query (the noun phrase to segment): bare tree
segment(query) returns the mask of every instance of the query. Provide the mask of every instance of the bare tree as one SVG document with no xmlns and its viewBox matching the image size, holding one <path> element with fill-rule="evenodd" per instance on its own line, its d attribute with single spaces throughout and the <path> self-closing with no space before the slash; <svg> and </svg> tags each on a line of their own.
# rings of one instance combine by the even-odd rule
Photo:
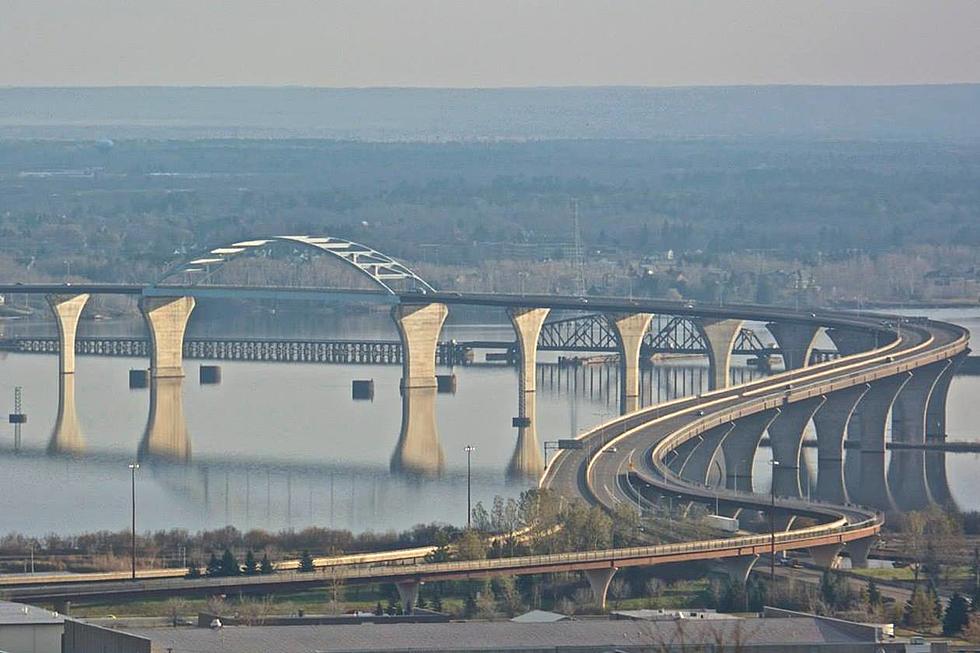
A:
<svg viewBox="0 0 980 653">
<path fill-rule="evenodd" d="M 188 604 L 187 600 L 182 597 L 176 596 L 178 597 L 172 597 L 167 600 L 167 608 L 171 621 L 171 625 L 175 628 L 178 624 L 178 622 L 181 612 L 186 609 Z"/>
</svg>

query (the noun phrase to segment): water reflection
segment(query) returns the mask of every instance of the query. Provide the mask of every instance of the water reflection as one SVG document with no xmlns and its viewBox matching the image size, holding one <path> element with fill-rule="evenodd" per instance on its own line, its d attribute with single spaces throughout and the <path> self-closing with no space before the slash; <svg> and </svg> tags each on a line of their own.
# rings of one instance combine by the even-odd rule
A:
<svg viewBox="0 0 980 653">
<path fill-rule="evenodd" d="M 150 392 L 149 413 L 146 427 L 138 449 L 138 460 L 142 462 L 153 459 L 185 463 L 191 460 L 191 445 L 183 407 L 183 377 L 151 377 L 149 388 Z"/>
<path fill-rule="evenodd" d="M 75 393 L 75 374 L 59 374 L 59 395 L 56 419 L 47 448 L 48 453 L 52 455 L 79 455 L 85 452 L 85 444 L 80 425 L 76 408 Z"/>
<path fill-rule="evenodd" d="M 80 357 L 78 374 L 59 379 L 56 356 L 0 354 L 0 397 L 9 402 L 15 385 L 24 386 L 30 422 L 25 427 L 23 450 L 15 454 L 8 434 L 0 444 L 0 517 L 5 529 L 37 534 L 126 527 L 129 516 L 129 464 L 137 452 L 146 465 L 138 477 L 142 528 L 215 528 L 227 523 L 242 528 L 302 528 L 308 525 L 363 529 L 407 528 L 421 521 L 465 522 L 466 508 L 465 444 L 474 443 L 473 500 L 490 504 L 494 495 L 513 496 L 534 480 L 543 441 L 571 437 L 618 412 L 619 378 L 614 361 L 558 366 L 556 354 L 541 353 L 533 402 L 526 402 L 527 427 L 512 426 L 517 375 L 512 367 L 476 364 L 457 368 L 459 391 L 451 396 L 420 391 L 398 396 L 399 367 L 225 362 L 221 387 L 156 379 L 149 397 L 126 389 L 127 370 L 143 361 L 93 357 Z M 646 405 L 704 391 L 707 374 L 704 359 L 660 359 L 641 371 L 642 404 Z M 954 381 L 951 398 L 950 439 L 975 438 L 977 379 L 961 377 Z M 966 509 L 975 508 L 975 455 L 948 456 L 954 495 Z M 511 325 L 449 325 L 453 337 L 499 341 L 512 336 Z M 374 378 L 377 390 L 375 402 L 350 401 L 351 378 Z M 365 314 L 362 325 L 385 330 L 355 337 L 392 338 L 388 320 Z M 125 335 L 114 321 L 82 323 L 82 331 Z M 310 337 L 354 337 L 345 325 L 327 333 L 311 322 Z M 737 384 L 760 374 L 736 361 L 731 375 Z M 769 472 L 766 449 L 757 458 L 756 478 L 765 483 Z M 196 316 L 189 331 L 209 329 L 222 336 L 222 329 Z M 23 511 L 25 492 L 34 499 L 37 510 Z M 290 333 L 293 326 L 278 316 L 279 331 Z M 925 458 L 947 458 L 930 451 Z M 243 319 L 242 334 L 252 333 Z"/>
<path fill-rule="evenodd" d="M 509 480 L 534 480 L 540 476 L 544 467 L 541 448 L 537 435 L 536 396 L 536 392 L 524 392 L 519 403 L 518 430 L 517 439 L 513 453 L 507 467 L 506 475 Z"/>
<path fill-rule="evenodd" d="M 435 401 L 437 393 L 437 387 L 415 387 L 402 389 L 402 413 L 399 437 L 390 464 L 390 469 L 394 473 L 416 476 L 439 476 L 445 469 L 445 459 L 438 436 Z"/>
</svg>

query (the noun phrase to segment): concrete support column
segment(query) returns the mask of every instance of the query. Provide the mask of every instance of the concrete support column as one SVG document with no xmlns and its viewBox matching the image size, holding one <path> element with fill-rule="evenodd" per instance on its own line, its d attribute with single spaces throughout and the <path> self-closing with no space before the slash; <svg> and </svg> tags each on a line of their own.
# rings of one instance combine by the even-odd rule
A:
<svg viewBox="0 0 980 653">
<path fill-rule="evenodd" d="M 417 388 L 436 387 L 435 371 L 436 351 L 440 331 L 448 313 L 446 305 L 438 303 L 429 304 L 398 304 L 392 310 L 392 317 L 398 329 L 403 349 L 403 373 L 401 383 L 403 388 Z"/>
<path fill-rule="evenodd" d="M 81 313 L 89 298 L 88 294 L 69 295 L 54 294 L 45 296 L 54 315 L 59 333 L 59 368 L 61 374 L 73 374 L 75 370 L 75 349 L 77 326 Z"/>
<path fill-rule="evenodd" d="M 416 580 L 409 580 L 407 581 L 401 581 L 394 583 L 400 598 L 404 615 L 413 614 L 419 595 L 420 582 Z"/>
<path fill-rule="evenodd" d="M 699 442 L 685 462 L 680 471 L 680 475 L 686 479 L 699 484 L 708 484 L 713 461 L 718 457 L 723 440 L 735 427 L 735 423 L 727 423 L 707 430 L 697 438 Z M 724 484 L 725 474 L 721 473 L 721 484 Z M 724 465 L 723 461 L 716 464 Z"/>
<path fill-rule="evenodd" d="M 948 359 L 914 369 L 911 377 L 897 396 L 892 409 L 892 442 L 922 444 L 926 443 L 926 424 L 928 407 L 935 385 L 951 364 Z M 892 450 L 888 472 L 889 487 L 899 509 L 905 511 L 921 510 L 933 503 L 926 477 L 924 452 L 920 450 Z"/>
<path fill-rule="evenodd" d="M 709 390 L 716 390 L 725 388 L 730 385 L 730 364 L 732 349 L 736 338 L 743 324 L 743 320 L 733 319 L 699 318 L 693 322 L 707 344 L 710 371 L 709 378 Z"/>
<path fill-rule="evenodd" d="M 435 407 L 437 387 L 406 387 L 402 391 L 402 412 L 399 438 L 390 463 L 391 472 L 413 476 L 438 476 L 443 471 L 445 463 L 437 428 Z"/>
<path fill-rule="evenodd" d="M 868 390 L 870 385 L 860 385 L 837 391 L 828 395 L 826 401 L 813 417 L 818 447 L 817 463 L 818 467 L 816 497 L 820 500 L 844 504 L 848 501 L 844 478 L 844 442 L 850 420 L 855 408 Z"/>
<path fill-rule="evenodd" d="M 784 369 L 788 371 L 808 366 L 816 337 L 820 327 L 814 324 L 783 322 L 774 322 L 767 324 L 767 328 L 774 337 L 781 351 L 784 364 Z"/>
<path fill-rule="evenodd" d="M 619 351 L 620 365 L 620 414 L 632 413 L 639 409 L 639 369 L 641 348 L 643 339 L 649 328 L 653 315 L 644 313 L 623 313 L 619 314 L 607 314 L 606 318 L 615 334 Z"/>
<path fill-rule="evenodd" d="M 747 580 L 750 573 L 753 567 L 759 558 L 759 555 L 748 555 L 746 556 L 733 557 L 721 559 L 718 563 L 719 570 L 727 576 L 733 583 L 744 584 Z"/>
<path fill-rule="evenodd" d="M 773 467 L 773 487 L 778 496 L 797 498 L 803 497 L 800 480 L 800 465 L 804 432 L 811 419 L 825 401 L 824 397 L 813 398 L 784 405 L 776 419 L 769 425 L 768 430 L 774 460 L 779 463 Z"/>
<path fill-rule="evenodd" d="M 145 297 L 141 300 L 140 307 L 150 332 L 152 346 L 151 359 L 151 377 L 183 377 L 182 359 L 184 335 L 189 318 L 195 306 L 195 299 L 191 297 Z"/>
<path fill-rule="evenodd" d="M 838 565 L 838 555 L 844 546 L 840 544 L 830 544 L 825 546 L 811 547 L 809 550 L 811 557 L 816 565 L 825 569 L 835 569 Z"/>
<path fill-rule="evenodd" d="M 888 416 L 897 395 L 912 376 L 908 372 L 875 381 L 861 400 L 849 427 L 850 438 L 854 440 L 855 428 L 859 434 L 860 451 L 850 450 L 847 455 L 845 471 L 848 494 L 854 502 L 886 511 L 894 510 L 895 504 L 888 487 L 885 470 L 885 435 Z"/>
<path fill-rule="evenodd" d="M 700 443 L 699 438 L 693 438 L 682 443 L 671 452 L 666 460 L 667 467 L 677 474 L 680 475 L 687 462 Z"/>
<path fill-rule="evenodd" d="M 939 378 L 934 386 L 927 409 L 926 430 L 926 443 L 942 443 L 946 441 L 946 404 L 951 383 L 958 368 L 968 355 L 964 353 L 951 358 L 951 364 Z M 946 472 L 946 451 L 926 451 L 925 457 L 926 476 L 931 495 L 934 501 L 944 506 L 952 503 Z"/>
<path fill-rule="evenodd" d="M 827 333 L 837 348 L 839 353 L 843 356 L 847 356 L 871 350 L 887 343 L 881 342 L 874 332 L 863 330 L 839 328 L 827 329 Z"/>
<path fill-rule="evenodd" d="M 519 415 L 523 416 L 523 410 L 529 394 L 535 393 L 536 387 L 536 358 L 537 344 L 541 328 L 550 311 L 548 308 L 510 308 L 507 312 L 516 334 L 519 358 L 518 363 L 519 387 Z"/>
<path fill-rule="evenodd" d="M 77 455 L 83 453 L 85 449 L 85 444 L 77 415 L 75 397 L 75 374 L 60 374 L 59 398 L 57 418 L 47 448 L 49 454 L 64 454 Z"/>
<path fill-rule="evenodd" d="M 785 511 L 777 507 L 774 522 L 774 529 L 776 533 L 786 532 L 791 528 L 797 517 L 793 514 Z"/>
<path fill-rule="evenodd" d="M 762 437 L 767 428 L 779 414 L 779 409 L 770 409 L 740 419 L 735 422 L 735 427 L 727 435 L 722 442 L 722 447 L 726 468 L 726 488 L 749 492 L 753 492 L 752 475 L 752 466 L 755 455 Z"/>
<path fill-rule="evenodd" d="M 871 537 L 858 540 L 853 540 L 847 543 L 846 548 L 850 558 L 852 568 L 866 568 L 868 565 L 868 559 L 870 550 L 875 538 Z"/>
<path fill-rule="evenodd" d="M 517 442 L 506 473 L 509 479 L 527 479 L 539 476 L 544 467 L 539 443 L 536 434 L 536 358 L 537 344 L 541 328 L 550 311 L 546 308 L 523 308 L 515 307 L 508 309 L 508 315 L 516 333 L 518 354 L 518 417 L 513 421 L 518 430 Z"/>
<path fill-rule="evenodd" d="M 597 569 L 589 569 L 584 572 L 590 587 L 595 604 L 601 610 L 605 610 L 607 592 L 611 581 L 618 569 L 617 567 L 606 567 Z"/>
<path fill-rule="evenodd" d="M 188 462 L 191 458 L 191 444 L 183 411 L 182 392 L 183 377 L 172 376 L 168 377 L 152 377 L 149 385 L 150 397 L 149 414 L 146 427 L 138 449 L 138 460 L 156 459 L 177 462 Z"/>
</svg>

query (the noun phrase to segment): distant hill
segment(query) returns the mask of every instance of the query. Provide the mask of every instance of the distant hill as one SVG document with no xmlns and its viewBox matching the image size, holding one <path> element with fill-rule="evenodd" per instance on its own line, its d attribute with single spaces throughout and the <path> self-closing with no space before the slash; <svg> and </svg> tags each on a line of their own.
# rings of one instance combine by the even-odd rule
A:
<svg viewBox="0 0 980 653">
<path fill-rule="evenodd" d="M 880 87 L 812 87 L 790 86 L 659 88 L 604 87 L 600 88 L 458 89 L 189 88 L 0 88 L 0 138 L 114 139 L 137 138 L 323 138 L 368 141 L 463 141 L 514 139 L 656 139 L 743 138 L 953 140 L 980 140 L 980 84 Z"/>
</svg>

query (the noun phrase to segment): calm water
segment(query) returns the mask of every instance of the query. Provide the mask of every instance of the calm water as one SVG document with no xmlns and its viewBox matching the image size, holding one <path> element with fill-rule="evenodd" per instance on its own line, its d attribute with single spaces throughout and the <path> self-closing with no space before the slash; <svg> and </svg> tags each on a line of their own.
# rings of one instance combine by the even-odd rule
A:
<svg viewBox="0 0 980 653">
<path fill-rule="evenodd" d="M 0 438 L 0 531 L 37 534 L 127 528 L 129 516 L 129 462 L 139 455 L 144 462 L 138 473 L 139 528 L 215 528 L 229 523 L 241 528 L 300 528 L 312 524 L 363 530 L 403 529 L 427 521 L 464 522 L 466 514 L 466 444 L 473 444 L 473 500 L 491 501 L 494 495 L 514 496 L 534 482 L 507 478 L 518 437 L 510 421 L 517 411 L 516 371 L 503 365 L 457 366 L 458 392 L 435 396 L 435 437 L 423 443 L 430 455 L 424 475 L 392 471 L 392 459 L 405 453 L 399 446 L 402 408 L 398 366 L 283 364 L 222 361 L 222 384 L 202 387 L 197 380 L 198 361 L 185 361 L 187 376 L 179 386 L 157 387 L 154 421 L 148 426 L 150 390 L 129 390 L 128 369 L 147 366 L 142 359 L 79 357 L 73 388 L 60 387 L 55 356 L 0 353 L 0 409 L 12 409 L 14 386 L 22 386 L 29 422 L 23 429 L 21 450 L 15 453 L 11 426 L 3 425 Z M 554 365 L 554 357 L 543 353 L 539 367 L 536 420 L 538 443 L 572 435 L 615 414 L 618 392 L 614 368 L 598 365 L 571 370 Z M 353 338 L 397 338 L 384 313 L 343 319 L 265 313 L 242 315 L 230 321 L 206 310 L 194 314 L 189 331 L 193 335 L 250 333 Z M 700 391 L 707 378 L 703 362 L 677 361 L 646 373 L 642 389 L 645 403 Z M 954 439 L 977 439 L 980 408 L 975 403 L 980 377 L 958 377 L 951 388 L 949 431 Z M 964 509 L 980 508 L 975 477 L 976 455 L 961 454 L 948 457 L 953 495 Z M 477 319 L 475 324 L 448 324 L 444 338 L 510 340 L 510 326 Z M 80 335 L 141 333 L 141 325 L 134 321 L 83 322 Z M 351 379 L 375 379 L 374 401 L 351 401 Z M 980 312 L 932 312 L 980 331 Z M 51 324 L 0 323 L 7 334 L 51 331 Z"/>
</svg>

